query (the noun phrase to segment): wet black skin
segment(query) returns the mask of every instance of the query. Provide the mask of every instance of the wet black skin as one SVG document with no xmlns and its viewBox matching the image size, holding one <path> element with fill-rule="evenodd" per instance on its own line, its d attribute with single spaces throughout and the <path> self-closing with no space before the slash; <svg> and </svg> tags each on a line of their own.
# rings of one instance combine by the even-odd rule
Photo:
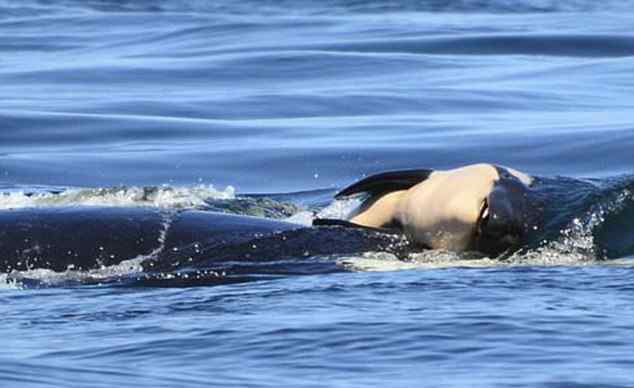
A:
<svg viewBox="0 0 634 388">
<path fill-rule="evenodd" d="M 385 250 L 399 240 L 399 236 L 359 228 L 323 227 L 307 227 L 278 220 L 205 211 L 188 210 L 175 212 L 151 208 L 81 207 L 62 207 L 58 208 L 31 208 L 8 210 L 0 210 L 0 274 L 33 269 L 48 269 L 58 272 L 68 270 L 90 270 L 117 264 L 124 260 L 147 256 L 142 265 L 147 273 L 179 270 L 219 268 L 228 273 L 275 271 L 280 273 L 340 271 L 333 260 L 332 264 L 314 263 L 308 259 L 312 256 L 319 256 Z M 291 263 L 262 265 L 290 259 Z"/>
<path fill-rule="evenodd" d="M 507 252 L 515 251 L 524 245 L 532 234 L 536 233 L 542 226 L 543 205 L 539 195 L 536 191 L 526 185 L 502 167 L 496 167 L 500 177 L 487 197 L 486 201 L 479 218 L 473 245 L 474 250 L 493 256 L 497 256 Z"/>
</svg>

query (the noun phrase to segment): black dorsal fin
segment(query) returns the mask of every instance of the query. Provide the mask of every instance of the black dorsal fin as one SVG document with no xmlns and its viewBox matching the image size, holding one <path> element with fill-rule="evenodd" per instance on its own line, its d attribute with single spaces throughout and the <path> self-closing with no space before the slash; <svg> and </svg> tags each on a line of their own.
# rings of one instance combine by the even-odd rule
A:
<svg viewBox="0 0 634 388">
<path fill-rule="evenodd" d="M 367 193 L 372 197 L 393 191 L 406 190 L 428 178 L 434 170 L 428 169 L 415 169 L 411 170 L 390 171 L 372 175 L 352 184 L 335 195 L 336 200 L 360 193 Z"/>
</svg>

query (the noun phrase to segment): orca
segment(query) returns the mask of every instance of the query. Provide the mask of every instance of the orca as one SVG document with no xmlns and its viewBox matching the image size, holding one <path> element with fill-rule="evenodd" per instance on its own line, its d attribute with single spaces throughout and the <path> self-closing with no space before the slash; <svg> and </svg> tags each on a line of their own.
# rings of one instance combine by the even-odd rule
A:
<svg viewBox="0 0 634 388">
<path fill-rule="evenodd" d="M 383 172 L 363 179 L 345 188 L 335 195 L 336 200 L 363 194 L 366 198 L 347 220 L 316 219 L 314 225 L 348 225 L 402 233 L 421 248 L 440 249 L 460 252 L 472 250 L 496 256 L 519 247 L 527 234 L 540 227 L 540 198 L 531 188 L 535 178 L 516 170 L 491 164 L 473 164 L 449 170 L 420 169 Z"/>
<path fill-rule="evenodd" d="M 84 271 L 108 267 L 132 259 L 140 259 L 144 272 L 165 273 L 182 270 L 211 269 L 232 272 L 314 273 L 340 271 L 334 263 L 314 262 L 308 259 L 314 256 L 357 253 L 372 250 L 385 250 L 399 236 L 337 227 L 314 228 L 279 220 L 202 210 L 185 210 L 177 211 L 146 207 L 107 207 L 71 206 L 67 207 L 40 207 L 0 210 L 0 273 L 45 269 L 60 272 L 69 270 Z M 293 258 L 298 265 L 274 266 L 270 264 Z"/>
</svg>

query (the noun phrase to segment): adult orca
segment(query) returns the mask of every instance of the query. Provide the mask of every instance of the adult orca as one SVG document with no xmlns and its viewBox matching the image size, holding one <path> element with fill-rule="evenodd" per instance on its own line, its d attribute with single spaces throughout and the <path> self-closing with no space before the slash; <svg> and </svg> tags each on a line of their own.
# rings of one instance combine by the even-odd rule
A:
<svg viewBox="0 0 634 388">
<path fill-rule="evenodd" d="M 530 232 L 540 228 L 542 207 L 538 194 L 532 190 L 533 178 L 519 171 L 490 164 L 474 164 L 450 170 L 439 170 L 423 169 L 383 172 L 363 179 L 341 190 L 334 198 L 341 199 L 363 193 L 367 197 L 348 220 L 350 226 L 359 226 L 404 233 L 409 239 L 421 247 L 457 251 L 473 250 L 492 255 L 497 255 L 520 246 Z M 317 219 L 314 225 L 341 225 L 346 223 L 339 220 Z"/>
<path fill-rule="evenodd" d="M 371 250 L 382 250 L 400 237 L 388 234 L 328 227 L 316 228 L 270 219 L 198 210 L 170 211 L 149 207 L 76 207 L 23 208 L 0 211 L 0 273 L 38 269 L 48 269 L 58 272 L 69 270 L 91 270 L 118 264 L 125 260 L 141 258 L 145 272 L 164 272 L 193 269 L 220 269 L 235 272 L 251 272 L 273 271 L 272 266 L 255 268 L 262 263 L 271 263 L 284 259 L 336 254 L 346 254 Z M 328 272 L 338 270 L 333 262 L 316 269 L 314 263 L 306 262 L 302 265 L 289 265 L 284 268 L 274 267 L 278 273 Z"/>
</svg>

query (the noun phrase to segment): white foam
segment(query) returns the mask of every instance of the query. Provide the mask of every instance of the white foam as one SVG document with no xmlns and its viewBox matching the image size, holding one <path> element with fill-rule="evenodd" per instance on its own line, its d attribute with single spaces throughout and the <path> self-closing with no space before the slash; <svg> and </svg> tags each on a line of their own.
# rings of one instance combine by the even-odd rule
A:
<svg viewBox="0 0 634 388">
<path fill-rule="evenodd" d="M 14 279 L 10 278 L 11 277 L 7 274 L 0 274 L 0 290 L 5 289 L 20 289 L 22 288 L 22 284 Z"/>
<path fill-rule="evenodd" d="M 24 271 L 16 271 L 6 274 L 0 276 L 0 284 L 6 284 L 10 288 L 23 288 L 26 282 L 37 282 L 39 285 L 48 287 L 71 283 L 98 283 L 101 281 L 111 281 L 119 277 L 126 278 L 131 275 L 144 272 L 141 263 L 148 257 L 146 256 L 127 260 L 125 260 L 115 265 L 100 268 L 86 271 L 78 271 L 70 268 L 62 272 L 58 272 L 48 269 L 35 269 Z"/>
<path fill-rule="evenodd" d="M 77 206 L 119 206 L 123 207 L 136 206 L 148 206 L 164 208 L 190 208 L 203 206 L 208 199 L 235 199 L 235 190 L 232 186 L 228 186 L 223 190 L 218 190 L 212 185 L 199 185 L 191 187 L 156 186 L 152 187 L 119 187 L 80 189 L 71 189 L 58 193 L 45 192 L 31 193 L 19 191 L 0 193 L 0 209 L 8 209 L 32 207 Z"/>
<path fill-rule="evenodd" d="M 296 213 L 289 217 L 284 219 L 285 222 L 287 222 L 301 225 L 306 226 L 311 226 L 315 215 L 313 212 L 309 211 L 300 211 Z"/>
<path fill-rule="evenodd" d="M 476 268 L 501 267 L 536 266 L 584 266 L 592 264 L 600 264 L 605 263 L 592 258 L 559 252 L 549 249 L 542 249 L 515 255 L 507 259 L 498 259 L 478 255 L 435 250 L 426 251 L 409 255 L 408 259 L 402 260 L 390 253 L 382 252 L 368 252 L 358 256 L 344 256 L 337 258 L 337 264 L 351 271 L 391 271 L 415 269 L 434 269 L 459 267 Z"/>
<path fill-rule="evenodd" d="M 542 247 L 531 252 L 533 258 L 539 257 L 543 261 L 552 261 L 556 263 L 565 264 L 564 258 L 571 263 L 586 263 L 595 261 L 597 256 L 596 247 L 596 243 L 594 237 L 594 230 L 605 222 L 606 217 L 610 214 L 621 211 L 625 205 L 633 200 L 634 195 L 631 191 L 626 189 L 621 192 L 611 201 L 595 206 L 584 216 L 573 219 L 570 225 L 560 231 L 561 238 L 546 244 Z"/>
<path fill-rule="evenodd" d="M 343 219 L 348 219 L 360 204 L 362 202 L 357 198 L 348 198 L 350 199 L 336 200 L 329 205 L 320 211 L 316 216 L 318 218 Z"/>
<path fill-rule="evenodd" d="M 284 219 L 284 221 L 306 226 L 311 226 L 314 219 L 316 218 L 339 219 L 349 219 L 361 202 L 358 198 L 351 198 L 353 199 L 335 200 L 317 213 L 307 210 L 298 212 L 289 217 Z"/>
<path fill-rule="evenodd" d="M 460 253 L 438 250 L 429 250 L 418 253 L 410 254 L 404 261 L 393 254 L 385 252 L 368 252 L 358 256 L 343 256 L 338 258 L 337 263 L 348 270 L 377 272 L 416 269 L 429 269 L 459 267 L 488 267 L 501 265 L 502 261 L 470 253 Z"/>
</svg>

